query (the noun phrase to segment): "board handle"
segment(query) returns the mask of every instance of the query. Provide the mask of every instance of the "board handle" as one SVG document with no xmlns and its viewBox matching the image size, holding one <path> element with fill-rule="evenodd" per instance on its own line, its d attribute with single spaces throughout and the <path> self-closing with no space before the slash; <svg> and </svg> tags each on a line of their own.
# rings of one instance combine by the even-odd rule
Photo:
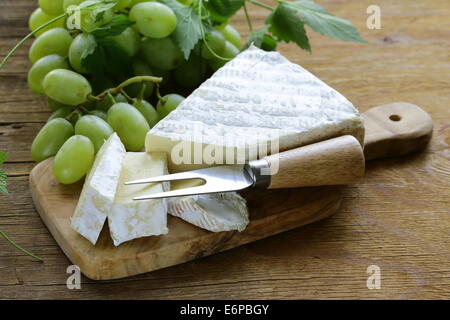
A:
<svg viewBox="0 0 450 320">
<path fill-rule="evenodd" d="M 365 164 L 363 152 L 361 145 L 355 137 L 347 135 L 316 143 L 270 156 L 264 158 L 272 171 L 270 177 L 269 189 L 287 188 L 313 186 L 351 184 L 359 180 L 364 174 L 365 168 Z"/>
<path fill-rule="evenodd" d="M 397 102 L 374 107 L 361 114 L 364 120 L 365 130 L 364 153 L 366 160 L 371 160 L 405 155 L 422 150 L 427 146 L 432 136 L 433 126 L 432 120 L 429 114 L 416 105 L 404 102 Z"/>
</svg>

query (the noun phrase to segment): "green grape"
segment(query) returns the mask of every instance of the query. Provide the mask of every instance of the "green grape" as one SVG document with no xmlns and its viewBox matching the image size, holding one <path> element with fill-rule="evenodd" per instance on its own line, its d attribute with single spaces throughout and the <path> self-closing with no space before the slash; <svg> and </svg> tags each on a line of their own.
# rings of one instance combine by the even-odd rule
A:
<svg viewBox="0 0 450 320">
<path fill-rule="evenodd" d="M 89 47 L 91 47 L 93 43 L 96 44 L 94 36 L 85 33 L 81 33 L 75 37 L 70 46 L 68 55 L 69 59 L 71 65 L 74 70 L 80 73 L 88 73 L 88 71 L 82 64 L 82 57 Z"/>
<path fill-rule="evenodd" d="M 94 145 L 95 153 L 97 153 L 100 148 L 103 144 L 114 131 L 111 127 L 106 121 L 101 118 L 94 115 L 85 115 L 78 120 L 75 126 L 75 134 L 80 135 L 86 136 L 92 141 Z"/>
<path fill-rule="evenodd" d="M 140 36 L 139 35 L 134 29 L 130 27 L 126 29 L 122 32 L 122 33 L 116 36 L 112 37 L 113 42 L 126 53 L 127 53 L 128 56 L 133 57 L 137 54 L 140 48 L 141 40 Z"/>
<path fill-rule="evenodd" d="M 71 106 L 69 106 L 58 102 L 50 98 L 47 98 L 47 104 L 50 110 L 53 111 L 57 111 L 58 109 L 70 107 L 68 108 L 74 108 Z"/>
<path fill-rule="evenodd" d="M 86 101 L 88 96 L 93 92 L 87 79 L 80 75 L 72 71 L 63 69 L 56 69 L 46 75 L 43 82 L 44 91 L 47 96 L 59 102 L 70 105 L 78 105 Z"/>
<path fill-rule="evenodd" d="M 223 27 L 219 27 L 218 30 L 224 35 L 225 39 L 235 46 L 236 48 L 240 49 L 241 47 L 241 38 L 240 33 L 231 25 L 229 24 Z"/>
<path fill-rule="evenodd" d="M 65 106 L 67 107 L 62 107 L 54 111 L 49 117 L 47 122 L 49 122 L 54 119 L 59 118 L 63 118 L 75 125 L 77 121 L 81 118 L 81 116 L 79 112 L 73 112 L 75 107 L 71 106 Z"/>
<path fill-rule="evenodd" d="M 126 96 L 121 93 L 117 94 L 114 98 L 115 102 L 118 103 L 127 103 L 129 102 Z"/>
<path fill-rule="evenodd" d="M 142 54 L 144 59 L 150 67 L 155 67 L 159 69 L 168 70 L 172 70 L 179 66 L 183 61 L 183 54 L 172 38 L 155 39 L 147 38 L 142 43 L 141 48 Z"/>
<path fill-rule="evenodd" d="M 116 103 L 116 101 L 112 95 L 108 94 L 101 100 L 96 102 L 96 104 L 95 108 L 99 110 L 107 111 L 112 105 Z"/>
<path fill-rule="evenodd" d="M 208 44 L 209 48 L 203 43 L 202 42 L 201 56 L 205 59 L 211 59 L 214 57 L 213 53 L 215 53 L 215 54 L 220 56 L 221 54 L 224 50 L 226 41 L 224 35 L 218 31 L 213 29 L 213 30 L 206 34 L 205 37 L 206 43 Z M 213 52 L 212 54 L 211 49 Z"/>
<path fill-rule="evenodd" d="M 39 0 L 39 6 L 46 14 L 55 16 L 60 15 L 64 13 L 63 6 L 63 4 L 64 0 Z"/>
<path fill-rule="evenodd" d="M 85 107 L 83 108 L 89 111 L 92 110 L 96 107 L 96 101 L 92 101 L 88 100 L 89 101 L 84 102 L 82 106 Z"/>
<path fill-rule="evenodd" d="M 77 6 L 81 4 L 81 3 L 85 1 L 86 0 L 64 0 L 63 5 L 64 12 L 66 12 L 67 9 L 71 6 Z"/>
<path fill-rule="evenodd" d="M 51 71 L 57 69 L 68 69 L 69 67 L 67 62 L 65 58 L 56 54 L 52 54 L 44 57 L 38 60 L 30 69 L 27 77 L 28 85 L 31 89 L 34 92 L 41 95 L 45 95 L 43 85 L 43 81 L 46 75 Z"/>
<path fill-rule="evenodd" d="M 67 140 L 58 151 L 54 160 L 53 167 L 53 174 L 57 181 L 63 184 L 71 184 L 80 180 L 85 176 L 92 166 L 94 159 L 95 151 L 94 146 L 90 139 L 81 135 L 74 135 Z"/>
<path fill-rule="evenodd" d="M 193 2 L 193 0 L 175 0 L 178 2 L 185 5 L 186 6 L 190 6 Z"/>
<path fill-rule="evenodd" d="M 128 7 L 132 8 L 134 6 L 139 3 L 146 2 L 155 1 L 153 0 L 131 0 L 131 1 Z"/>
<path fill-rule="evenodd" d="M 68 31 L 62 28 L 54 28 L 47 31 L 38 37 L 33 43 L 30 48 L 29 53 L 29 59 L 33 64 L 41 58 L 51 54 L 57 54 L 61 56 L 66 57 L 68 53 L 72 38 Z"/>
<path fill-rule="evenodd" d="M 42 25 L 45 24 L 54 18 L 56 17 L 48 15 L 44 12 L 43 12 L 41 8 L 37 8 L 31 15 L 28 22 L 29 27 L 30 31 L 34 31 L 35 30 Z M 35 35 L 37 37 L 49 30 L 55 28 L 63 28 L 64 26 L 64 19 L 59 19 L 61 20 L 56 21 L 37 32 Z"/>
<path fill-rule="evenodd" d="M 110 108 L 108 112 L 108 122 L 110 125 L 119 136 L 128 151 L 140 151 L 144 148 L 145 137 L 150 128 L 144 116 L 134 107 L 126 103 L 117 103 Z"/>
<path fill-rule="evenodd" d="M 204 80 L 206 76 L 207 68 L 206 61 L 202 60 L 202 58 L 198 56 L 192 54 L 188 61 L 183 62 L 181 66 L 174 70 L 175 79 L 180 86 L 188 88 L 196 87 L 200 85 Z"/>
<path fill-rule="evenodd" d="M 132 66 L 134 74 L 137 76 L 151 76 L 154 74 L 150 68 L 146 63 L 139 59 L 135 59 Z M 134 83 L 134 84 L 127 86 L 125 89 L 128 95 L 135 97 L 139 96 L 142 90 L 143 83 Z M 146 87 L 143 94 L 143 98 L 148 99 L 153 92 L 154 88 L 154 84 L 151 82 L 145 82 Z"/>
<path fill-rule="evenodd" d="M 66 26 L 68 30 L 76 29 L 80 29 L 83 31 L 88 33 L 101 26 L 111 21 L 114 17 L 114 11 L 111 9 L 106 10 L 100 18 L 100 20 L 98 16 L 98 12 L 95 10 L 83 9 L 74 13 L 67 18 Z M 98 0 L 87 0 L 89 1 L 84 1 L 79 5 L 83 7 L 81 8 L 86 8 L 91 5 L 100 1 Z"/>
<path fill-rule="evenodd" d="M 90 113 L 91 114 L 100 118 L 104 120 L 105 121 L 107 121 L 107 113 L 101 110 L 95 109 L 93 110 L 91 110 Z"/>
<path fill-rule="evenodd" d="M 138 99 L 134 99 L 133 104 L 134 107 L 139 110 L 140 113 L 144 116 L 148 123 L 151 129 L 159 120 L 159 117 L 157 112 L 153 105 L 146 101 L 147 100 Z"/>
<path fill-rule="evenodd" d="M 132 0 L 118 0 L 116 5 L 112 8 L 115 10 L 119 11 L 124 9 L 129 6 Z"/>
<path fill-rule="evenodd" d="M 58 118 L 47 122 L 34 139 L 31 148 L 31 154 L 33 160 L 39 162 L 44 160 L 55 155 L 66 140 L 70 138 L 74 133 L 74 129 L 71 123 L 64 119 Z"/>
<path fill-rule="evenodd" d="M 176 27 L 177 23 L 177 19 L 175 14 L 172 9 L 171 9 L 165 5 L 158 2 L 142 2 L 144 3 L 139 3 L 133 6 L 129 14 L 129 19 L 136 22 L 137 28 L 141 34 L 147 37 L 159 39 L 164 38 L 172 34 Z"/>
<path fill-rule="evenodd" d="M 181 102 L 185 99 L 183 96 L 176 94 L 167 94 L 160 100 L 159 101 L 157 105 L 157 112 L 159 116 L 160 121 L 161 120 L 165 117 L 171 112 L 176 109 Z"/>
<path fill-rule="evenodd" d="M 278 42 L 271 36 L 267 34 L 264 34 L 263 41 L 261 45 L 261 49 L 267 51 L 272 51 L 276 50 L 276 49 Z"/>
<path fill-rule="evenodd" d="M 225 49 L 220 56 L 224 58 L 231 59 L 235 57 L 239 52 L 239 48 L 238 50 L 234 45 L 227 41 L 226 40 L 226 44 Z M 226 64 L 229 60 L 223 60 L 216 57 L 212 59 L 208 60 L 208 64 L 214 71 L 217 70 Z"/>
</svg>

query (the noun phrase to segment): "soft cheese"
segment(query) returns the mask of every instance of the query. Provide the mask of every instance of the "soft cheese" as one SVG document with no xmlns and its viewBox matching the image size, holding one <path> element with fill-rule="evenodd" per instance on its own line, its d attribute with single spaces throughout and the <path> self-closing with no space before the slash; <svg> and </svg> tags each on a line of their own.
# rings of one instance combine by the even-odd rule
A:
<svg viewBox="0 0 450 320">
<path fill-rule="evenodd" d="M 233 230 L 243 231 L 249 223 L 249 213 L 246 204 L 246 200 L 233 191 L 228 193 L 224 193 L 178 197 L 168 199 L 168 210 L 169 214 L 173 215 L 201 228 L 214 232 L 230 231 Z M 171 183 L 171 190 L 175 190 L 195 186 L 195 181 L 179 181 Z"/>
<path fill-rule="evenodd" d="M 108 214 L 112 207 L 119 181 L 119 178 L 126 152 L 124 147 L 116 133 L 113 133 L 103 145 L 98 152 L 93 165 L 86 179 L 76 208 L 71 223 L 72 228 L 95 245 L 102 229 Z"/>
<path fill-rule="evenodd" d="M 255 157 L 248 151 L 257 146 L 269 149 L 278 143 L 279 148 L 275 152 L 286 150 L 337 136 L 348 134 L 355 136 L 362 144 L 364 135 L 363 121 L 357 109 L 341 94 L 301 67 L 289 61 L 277 52 L 266 52 L 254 47 L 250 47 L 220 69 L 197 89 L 163 120 L 150 130 L 146 138 L 146 151 L 165 151 L 169 157 L 169 168 L 170 172 L 188 170 L 212 164 L 205 160 L 205 153 L 215 155 L 215 164 L 230 163 L 229 158 L 225 158 L 227 153 L 234 155 L 244 154 L 247 160 Z M 180 142 L 191 146 L 190 160 L 180 164 L 182 160 L 174 158 L 171 152 L 174 147 L 180 146 Z M 197 149 L 204 153 L 200 158 L 193 159 Z M 222 155 L 210 150 L 218 147 L 223 149 Z M 175 154 L 186 155 L 176 150 Z"/>
<path fill-rule="evenodd" d="M 167 199 L 157 199 L 137 201 L 132 200 L 135 197 L 142 196 L 161 192 L 168 191 L 169 187 L 168 183 L 124 185 L 124 182 L 139 179 L 146 177 L 153 177 L 167 174 L 167 159 L 165 153 L 126 152 L 124 164 L 120 174 L 119 182 L 113 205 L 108 215 L 108 220 L 110 233 L 115 245 L 117 246 L 124 242 L 137 238 L 149 236 L 166 234 L 168 233 L 167 222 Z"/>
</svg>

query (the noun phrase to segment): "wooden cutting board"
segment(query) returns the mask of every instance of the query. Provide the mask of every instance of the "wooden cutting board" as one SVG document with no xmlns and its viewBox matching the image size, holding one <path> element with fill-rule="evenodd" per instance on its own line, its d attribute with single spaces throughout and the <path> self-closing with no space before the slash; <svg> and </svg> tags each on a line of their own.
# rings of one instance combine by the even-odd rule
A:
<svg viewBox="0 0 450 320">
<path fill-rule="evenodd" d="M 47 159 L 34 167 L 30 174 L 30 187 L 35 206 L 42 219 L 58 244 L 72 263 L 80 267 L 83 274 L 89 278 L 97 280 L 104 280 L 121 278 L 151 271 L 178 264 L 229 249 L 329 217 L 339 209 L 342 197 L 342 186 L 336 186 L 275 190 L 261 190 L 255 189 L 244 192 L 243 196 L 247 199 L 250 213 L 250 223 L 244 232 L 235 231 L 215 233 L 201 229 L 178 218 L 169 216 L 168 221 L 169 234 L 162 236 L 140 238 L 115 247 L 110 237 L 108 228 L 106 223 L 98 242 L 95 246 L 70 228 L 70 219 L 77 204 L 82 187 L 82 182 L 71 185 L 61 185 L 53 178 L 51 170 L 53 159 Z M 432 128 L 432 121 L 428 114 L 417 106 L 406 103 L 394 103 L 373 108 L 363 114 L 366 128 L 365 151 L 366 160 L 404 155 L 425 148 L 431 138 Z"/>
</svg>

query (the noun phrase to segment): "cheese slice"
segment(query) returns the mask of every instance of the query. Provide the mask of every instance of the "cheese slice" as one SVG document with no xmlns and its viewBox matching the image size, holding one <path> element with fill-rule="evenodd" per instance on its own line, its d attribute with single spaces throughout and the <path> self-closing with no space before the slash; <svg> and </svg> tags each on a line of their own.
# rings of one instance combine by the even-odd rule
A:
<svg viewBox="0 0 450 320">
<path fill-rule="evenodd" d="M 111 236 L 115 245 L 117 246 L 124 242 L 141 237 L 166 234 L 168 233 L 167 222 L 167 199 L 157 199 L 137 201 L 132 200 L 134 197 L 147 195 L 160 192 L 168 191 L 169 187 L 168 183 L 130 185 L 124 185 L 124 182 L 139 179 L 167 174 L 167 158 L 165 153 L 126 152 L 124 164 L 122 169 L 114 202 L 108 215 L 108 221 Z"/>
<path fill-rule="evenodd" d="M 277 52 L 266 52 L 253 46 L 240 54 L 220 69 L 189 96 L 171 113 L 150 130 L 146 138 L 146 150 L 166 152 L 169 158 L 169 171 L 174 172 L 225 163 L 229 164 L 238 163 L 261 156 L 260 152 L 275 153 L 338 136 L 349 134 L 354 136 L 363 144 L 364 130 L 363 121 L 358 111 L 344 96 L 298 65 L 290 62 Z"/>
<path fill-rule="evenodd" d="M 249 213 L 246 204 L 246 200 L 234 191 L 228 193 L 224 193 L 178 197 L 168 199 L 169 204 L 168 209 L 169 214 L 173 215 L 201 228 L 214 232 L 230 231 L 233 230 L 243 231 L 249 223 Z M 171 190 L 173 190 L 196 186 L 195 180 L 179 181 L 171 183 Z"/>
<path fill-rule="evenodd" d="M 71 227 L 95 245 L 102 229 L 108 214 L 110 212 L 115 196 L 120 174 L 126 151 L 117 134 L 113 133 L 105 142 L 97 154 L 93 165 L 85 181 L 78 203 L 71 221 Z"/>
</svg>

